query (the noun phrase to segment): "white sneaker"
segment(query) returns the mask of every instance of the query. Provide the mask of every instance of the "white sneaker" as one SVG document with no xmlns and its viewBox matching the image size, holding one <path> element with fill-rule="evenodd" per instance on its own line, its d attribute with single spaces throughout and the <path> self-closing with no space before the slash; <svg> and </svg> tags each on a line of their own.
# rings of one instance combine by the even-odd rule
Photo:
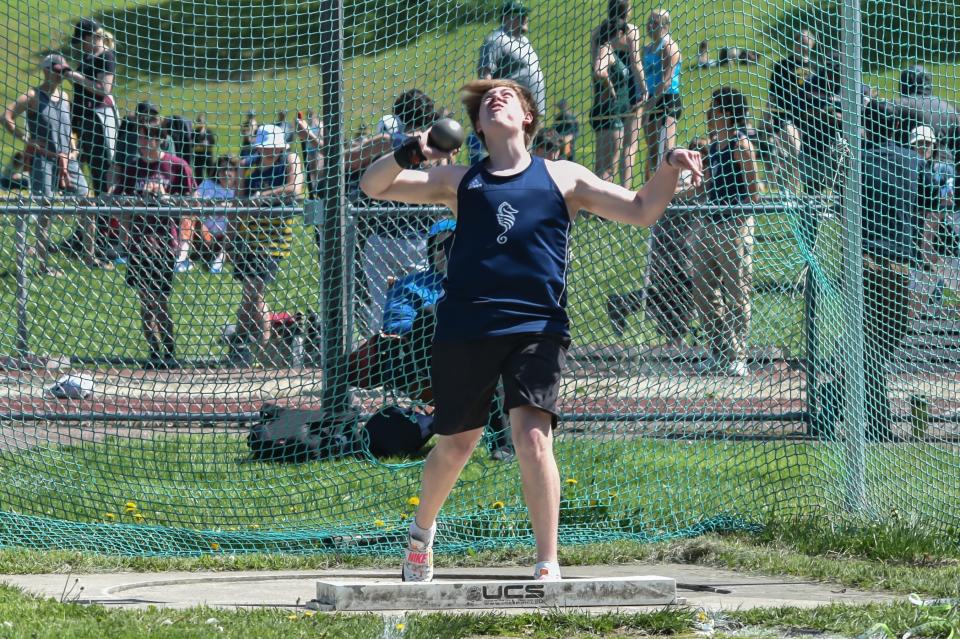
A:
<svg viewBox="0 0 960 639">
<path fill-rule="evenodd" d="M 175 273 L 184 273 L 188 272 L 192 270 L 193 266 L 189 259 L 186 260 L 178 261 L 175 266 Z"/>
<path fill-rule="evenodd" d="M 210 274 L 218 274 L 222 273 L 224 266 L 225 258 L 222 253 L 214 260 L 210 267 Z"/>
<path fill-rule="evenodd" d="M 736 360 L 731 362 L 727 368 L 727 373 L 729 376 L 742 377 L 749 374 L 749 369 L 746 360 Z"/>
<path fill-rule="evenodd" d="M 434 575 L 432 547 L 418 540 L 408 537 L 408 547 L 405 552 L 402 567 L 402 582 L 431 582 Z"/>
<path fill-rule="evenodd" d="M 562 580 L 559 563 L 555 562 L 540 562 L 535 565 L 534 570 L 533 579 L 536 581 L 558 581 Z"/>
</svg>

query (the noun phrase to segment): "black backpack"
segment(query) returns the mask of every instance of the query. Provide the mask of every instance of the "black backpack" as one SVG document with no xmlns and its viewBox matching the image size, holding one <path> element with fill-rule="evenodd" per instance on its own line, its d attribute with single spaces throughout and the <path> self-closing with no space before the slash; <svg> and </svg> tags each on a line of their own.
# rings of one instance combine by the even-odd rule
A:
<svg viewBox="0 0 960 639">
<path fill-rule="evenodd" d="M 342 457 L 352 452 L 353 440 L 351 433 L 353 429 L 352 421 L 342 428 L 344 419 L 332 420 L 321 411 L 290 409 L 267 404 L 260 410 L 261 419 L 251 427 L 247 439 L 253 460 L 283 463 L 303 463 L 309 461 Z"/>
<path fill-rule="evenodd" d="M 418 454 L 433 434 L 431 431 L 423 433 L 417 414 L 412 410 L 395 406 L 386 406 L 371 417 L 362 428 L 366 434 L 367 449 L 375 457 L 411 456 Z M 432 418 L 420 415 L 420 419 L 428 419 L 432 422 Z"/>
</svg>

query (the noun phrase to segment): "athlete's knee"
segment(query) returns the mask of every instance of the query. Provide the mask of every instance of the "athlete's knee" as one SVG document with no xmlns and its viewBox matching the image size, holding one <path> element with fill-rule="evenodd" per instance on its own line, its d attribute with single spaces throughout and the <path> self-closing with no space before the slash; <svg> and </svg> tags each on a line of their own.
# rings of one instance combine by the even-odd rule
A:
<svg viewBox="0 0 960 639">
<path fill-rule="evenodd" d="M 552 416 L 545 411 L 532 407 L 523 407 L 518 409 L 512 409 L 510 415 L 515 449 L 519 456 L 535 459 L 541 458 L 552 454 Z"/>
<path fill-rule="evenodd" d="M 453 435 L 448 435 L 440 436 L 436 449 L 443 455 L 452 459 L 466 461 L 470 457 L 477 445 L 482 435 L 482 429 L 474 429 L 469 431 L 464 432 Z"/>
</svg>

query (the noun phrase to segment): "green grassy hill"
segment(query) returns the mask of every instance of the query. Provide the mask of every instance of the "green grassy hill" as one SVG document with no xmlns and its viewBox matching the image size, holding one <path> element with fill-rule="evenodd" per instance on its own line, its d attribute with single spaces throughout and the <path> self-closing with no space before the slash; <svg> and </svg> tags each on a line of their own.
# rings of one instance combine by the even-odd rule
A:
<svg viewBox="0 0 960 639">
<path fill-rule="evenodd" d="M 705 130 L 703 115 L 710 91 L 723 84 L 736 84 L 751 96 L 755 108 L 764 106 L 770 67 L 786 50 L 767 35 L 787 3 L 685 0 L 662 5 L 672 11 L 675 36 L 682 45 L 684 109 L 679 135 L 682 143 Z M 345 66 L 344 113 L 348 136 L 362 125 L 371 126 L 390 109 L 395 94 L 416 85 L 459 114 L 455 90 L 474 76 L 478 46 L 496 23 L 476 20 L 485 3 L 447 4 L 450 19 L 462 24 L 450 30 L 425 20 L 419 40 L 401 47 L 385 36 L 352 50 Z M 161 105 L 165 114 L 206 115 L 219 140 L 217 152 L 236 152 L 243 113 L 252 109 L 269 122 L 278 108 L 291 112 L 319 106 L 320 72 L 305 59 L 293 61 L 294 69 L 272 60 L 242 82 L 189 81 L 172 75 L 155 75 L 123 55 L 114 91 L 123 112 L 145 97 Z M 35 280 L 31 288 L 32 347 L 37 350 L 92 355 L 135 355 L 142 350 L 134 296 L 123 284 L 123 268 L 115 272 L 82 271 L 63 280 Z M 142 3 L 113 0 L 8 0 L 0 8 L 0 99 L 8 101 L 39 80 L 38 55 L 62 45 L 80 15 L 109 15 L 120 43 L 136 41 L 141 50 L 152 45 L 135 39 L 161 36 L 162 29 L 145 34 L 124 31 L 120 18 Z M 530 38 L 539 52 L 547 79 L 551 115 L 556 99 L 567 98 L 580 116 L 582 136 L 578 144 L 581 162 L 592 164 L 593 138 L 587 121 L 590 107 L 588 33 L 603 18 L 606 0 L 528 0 L 532 12 Z M 612 227 L 584 225 L 578 232 L 577 261 L 570 277 L 575 325 L 593 341 L 613 341 L 604 317 L 603 298 L 608 291 L 640 285 L 645 259 L 645 232 Z M 189 352 L 218 352 L 219 327 L 231 317 L 240 292 L 230 277 L 192 273 L 178 278 L 175 305 L 181 347 Z M 315 307 L 319 288 L 313 234 L 299 226 L 294 253 L 272 293 L 274 309 L 301 310 Z M 787 294 L 757 294 L 752 341 L 800 349 L 800 300 Z M 801 262 L 785 218 L 761 219 L 759 232 L 772 240 L 758 248 L 756 280 L 796 281 Z M 708 38 L 712 49 L 734 45 L 758 50 L 763 57 L 760 65 L 701 70 L 693 68 L 698 42 Z M 14 281 L 9 276 L 0 282 L 3 351 L 12 345 Z M 317 32 L 316 3 L 291 4 L 297 29 Z M 946 66 L 932 66 L 943 96 L 957 100 L 956 70 Z M 888 94 L 894 87 L 895 70 L 866 78 Z M 641 323 L 626 338 L 643 344 L 652 339 L 651 326 Z M 642 24 L 653 3 L 635 3 L 634 22 Z M 7 157 L 13 151 L 12 137 L 0 132 L 0 155 Z M 12 228 L 6 226 L 4 243 L 6 259 L 12 262 Z M 277 14 L 266 9 L 260 19 L 276 26 Z M 345 28 L 356 30 L 360 15 L 349 14 Z M 287 0 L 272 0 L 263 6 L 287 8 Z M 224 17 L 228 27 L 242 33 L 243 25 Z M 208 10 L 199 2 L 192 9 L 199 14 Z"/>
</svg>

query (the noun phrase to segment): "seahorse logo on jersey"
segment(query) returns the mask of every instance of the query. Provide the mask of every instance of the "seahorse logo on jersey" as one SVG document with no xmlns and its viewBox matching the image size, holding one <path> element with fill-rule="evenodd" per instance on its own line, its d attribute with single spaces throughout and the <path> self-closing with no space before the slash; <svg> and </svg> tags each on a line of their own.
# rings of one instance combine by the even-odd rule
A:
<svg viewBox="0 0 960 639">
<path fill-rule="evenodd" d="M 505 201 L 499 205 L 497 212 L 497 222 L 503 229 L 502 233 L 497 238 L 497 243 L 502 245 L 506 243 L 508 239 L 505 234 L 515 225 L 517 211 L 509 202 Z"/>
</svg>

